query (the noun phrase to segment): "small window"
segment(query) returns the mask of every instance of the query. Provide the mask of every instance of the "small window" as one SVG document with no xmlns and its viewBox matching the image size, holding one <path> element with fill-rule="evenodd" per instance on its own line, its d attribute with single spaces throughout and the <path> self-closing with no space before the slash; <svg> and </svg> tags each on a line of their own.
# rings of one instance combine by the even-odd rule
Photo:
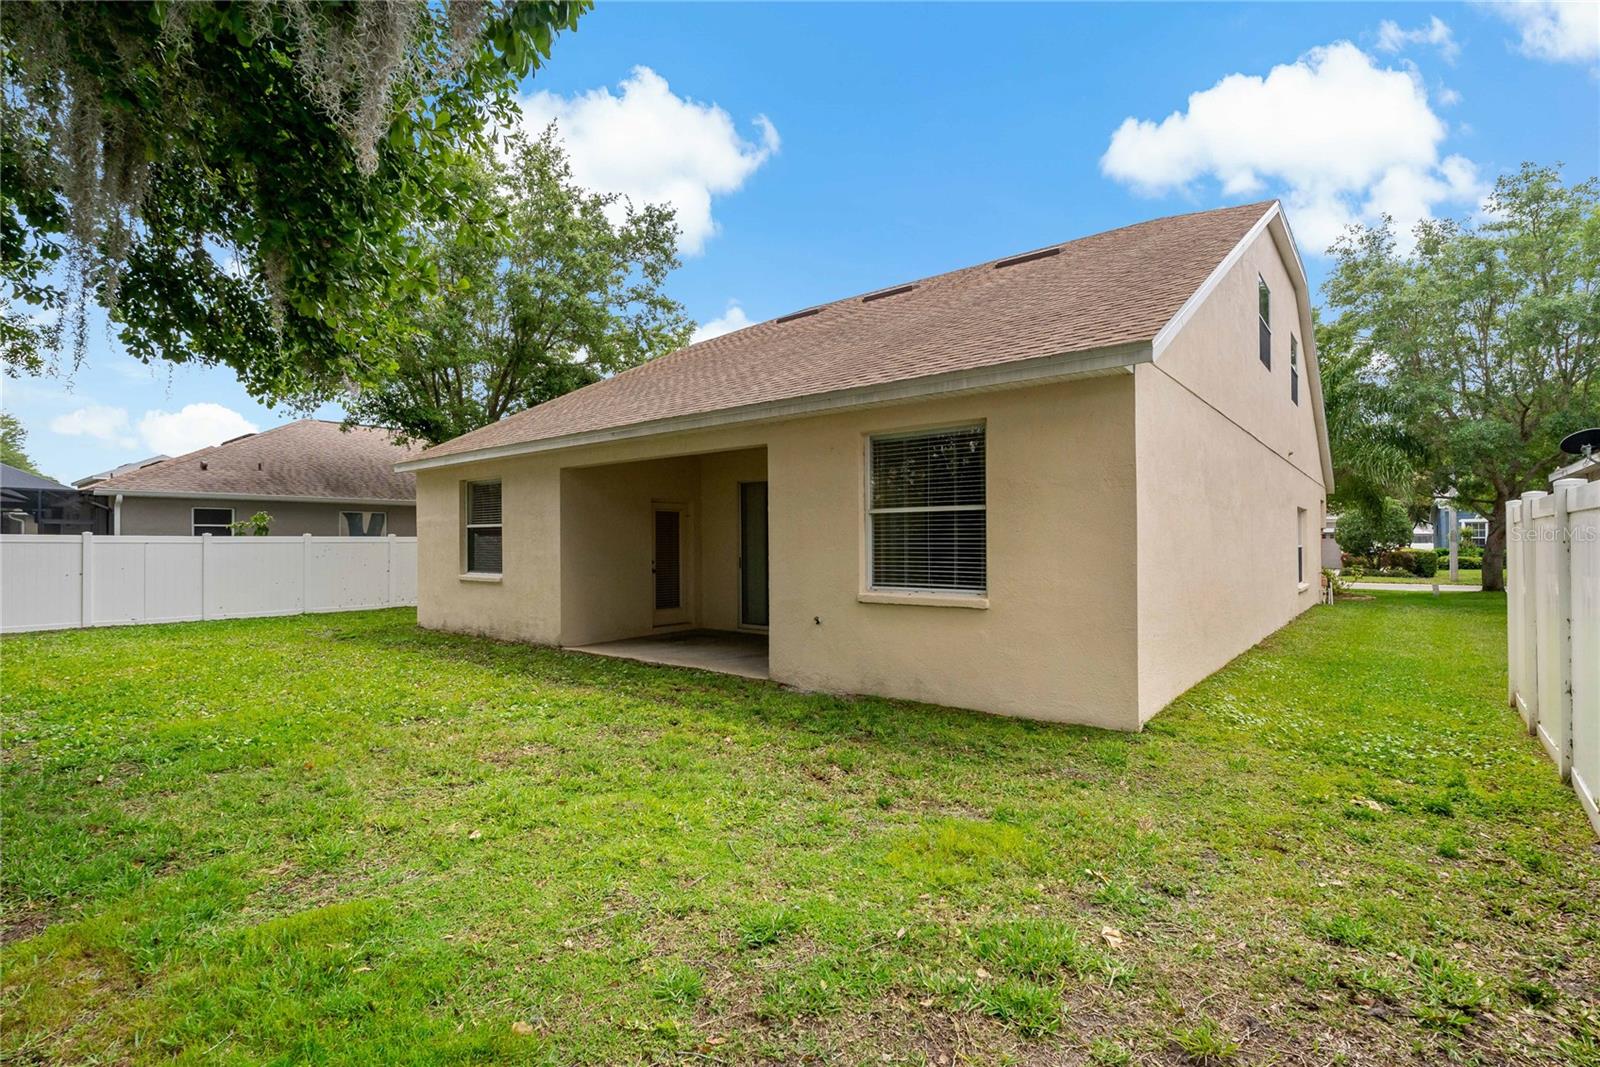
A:
<svg viewBox="0 0 1600 1067">
<path fill-rule="evenodd" d="M 1297 550 L 1297 584 L 1304 585 L 1306 581 L 1305 552 L 1305 537 L 1307 513 L 1306 509 L 1297 508 L 1296 515 Z"/>
<path fill-rule="evenodd" d="M 500 574 L 502 569 L 501 483 L 497 482 L 467 483 L 466 492 L 466 518 L 465 527 L 467 572 L 475 574 Z"/>
<path fill-rule="evenodd" d="M 342 535 L 347 536 L 361 536 L 380 537 L 386 535 L 386 512 L 343 511 L 341 515 Z"/>
<path fill-rule="evenodd" d="M 1297 406 L 1299 401 L 1298 343 L 1296 337 L 1291 334 L 1290 341 L 1290 388 L 1291 400 Z"/>
<path fill-rule="evenodd" d="M 1260 362 L 1270 370 L 1271 364 L 1270 294 L 1271 293 L 1264 278 L 1258 276 L 1259 353 Z"/>
<path fill-rule="evenodd" d="M 197 536 L 208 534 L 215 536 L 233 536 L 234 509 L 230 508 L 192 508 L 192 535 Z"/>
<path fill-rule="evenodd" d="M 984 426 L 979 426 L 909 434 L 880 435 L 869 438 L 868 491 L 869 584 L 872 589 L 983 594 L 986 590 L 986 447 Z"/>
</svg>

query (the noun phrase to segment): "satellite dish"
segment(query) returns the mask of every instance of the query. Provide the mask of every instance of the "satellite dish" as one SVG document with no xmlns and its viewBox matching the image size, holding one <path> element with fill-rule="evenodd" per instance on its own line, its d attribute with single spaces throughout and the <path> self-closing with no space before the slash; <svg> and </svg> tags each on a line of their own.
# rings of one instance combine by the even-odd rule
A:
<svg viewBox="0 0 1600 1067">
<path fill-rule="evenodd" d="M 1573 432 L 1563 438 L 1559 446 L 1564 453 L 1579 456 L 1588 456 L 1595 452 L 1600 450 L 1600 427 L 1593 427 Z"/>
</svg>

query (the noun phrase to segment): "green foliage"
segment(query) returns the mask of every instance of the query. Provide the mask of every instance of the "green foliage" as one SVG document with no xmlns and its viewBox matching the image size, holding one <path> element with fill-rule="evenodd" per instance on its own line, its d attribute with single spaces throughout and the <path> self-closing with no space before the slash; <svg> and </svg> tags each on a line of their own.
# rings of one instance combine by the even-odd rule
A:
<svg viewBox="0 0 1600 1067">
<path fill-rule="evenodd" d="M 473 211 L 430 230 L 421 239 L 424 257 L 439 268 L 440 289 L 407 305 L 407 328 L 394 335 L 389 355 L 397 370 L 389 380 L 346 403 L 353 422 L 391 427 L 406 437 L 437 444 L 684 345 L 693 327 L 680 305 L 662 291 L 668 273 L 677 266 L 677 229 L 670 206 L 624 204 L 617 219 L 618 197 L 588 193 L 574 184 L 569 164 L 551 128 L 536 140 L 513 136 L 504 159 L 470 166 Z"/>
<path fill-rule="evenodd" d="M 1370 406 L 1353 405 L 1355 427 L 1382 436 L 1402 431 L 1425 454 L 1426 496 L 1447 495 L 1490 520 L 1483 570 L 1485 589 L 1502 589 L 1506 502 L 1528 489 L 1543 488 L 1549 471 L 1562 460 L 1556 443 L 1567 432 L 1600 420 L 1600 180 L 1565 185 L 1557 169 L 1527 164 L 1496 182 L 1484 222 L 1476 226 L 1430 221 L 1417 226 L 1414 251 L 1402 251 L 1389 224 L 1351 231 L 1333 247 L 1336 264 L 1324 285 L 1327 305 L 1339 315 L 1326 331 L 1338 374 L 1354 376 Z"/>
<path fill-rule="evenodd" d="M 16 417 L 9 413 L 0 411 L 0 461 L 19 469 L 43 476 L 26 451 L 27 431 Z"/>
<path fill-rule="evenodd" d="M 229 528 L 237 535 L 268 536 L 270 527 L 273 517 L 265 511 L 259 511 L 248 518 L 232 523 Z"/>
<path fill-rule="evenodd" d="M 461 177 L 462 160 L 490 152 L 492 124 L 511 120 L 518 83 L 549 54 L 555 33 L 574 28 L 586 2 L 325 4 L 199 2 L 99 4 L 31 1 L 8 3 L 3 21 L 5 97 L 0 165 L 0 270 L 12 302 L 63 313 L 54 327 L 38 329 L 9 313 L 0 334 L 7 370 L 36 372 L 52 366 L 64 339 L 81 358 L 87 303 L 103 305 L 135 358 L 228 365 L 257 398 L 307 401 L 386 378 L 393 366 L 380 341 L 405 325 L 399 311 L 436 284 L 435 268 L 412 238 L 415 228 L 459 214 L 473 190 Z"/>
<path fill-rule="evenodd" d="M 1352 508 L 1339 515 L 1335 528 L 1335 538 L 1342 550 L 1353 555 L 1370 556 L 1377 552 L 1410 544 L 1413 526 L 1406 510 L 1396 499 L 1388 498 L 1383 501 L 1375 515 L 1364 508 Z"/>
</svg>

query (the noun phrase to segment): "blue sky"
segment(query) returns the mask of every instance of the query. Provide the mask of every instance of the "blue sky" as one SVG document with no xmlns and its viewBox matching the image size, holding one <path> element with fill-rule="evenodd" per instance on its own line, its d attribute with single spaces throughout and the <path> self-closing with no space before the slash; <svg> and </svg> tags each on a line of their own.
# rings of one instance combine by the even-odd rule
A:
<svg viewBox="0 0 1600 1067">
<path fill-rule="evenodd" d="M 1600 174 L 1600 21 L 1593 6 L 1374 4 L 1340 5 L 689 5 L 603 3 L 555 47 L 552 63 L 525 87 L 529 124 L 557 120 L 581 179 L 643 199 L 669 199 L 679 207 L 688 252 L 669 289 L 709 331 L 759 320 L 830 299 L 1164 214 L 1273 197 L 1284 197 L 1315 284 L 1326 270 L 1319 250 L 1340 225 L 1388 210 L 1400 217 L 1472 216 L 1492 178 L 1528 160 L 1565 163 L 1570 181 Z M 2 403 L 28 427 L 30 452 L 46 472 L 66 481 L 151 452 L 198 446 L 290 417 L 252 401 L 226 371 L 138 366 L 98 331 L 72 380 L 4 381 Z"/>
</svg>

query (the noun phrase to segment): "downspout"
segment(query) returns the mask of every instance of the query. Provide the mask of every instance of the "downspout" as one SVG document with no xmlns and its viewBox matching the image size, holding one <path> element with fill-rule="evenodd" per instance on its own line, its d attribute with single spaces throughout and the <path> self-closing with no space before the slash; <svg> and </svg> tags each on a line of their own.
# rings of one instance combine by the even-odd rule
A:
<svg viewBox="0 0 1600 1067">
<path fill-rule="evenodd" d="M 113 516 L 113 528 L 112 533 L 117 536 L 121 536 L 123 494 L 119 493 L 114 497 Z"/>
</svg>

